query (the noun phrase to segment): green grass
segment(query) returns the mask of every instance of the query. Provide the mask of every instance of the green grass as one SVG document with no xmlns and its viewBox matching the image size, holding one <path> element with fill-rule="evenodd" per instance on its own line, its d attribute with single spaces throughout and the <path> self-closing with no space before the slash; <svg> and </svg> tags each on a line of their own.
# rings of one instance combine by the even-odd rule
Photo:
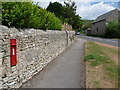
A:
<svg viewBox="0 0 120 90">
<path fill-rule="evenodd" d="M 84 59 L 86 60 L 84 61 L 89 61 L 91 66 L 95 66 L 105 63 L 107 59 L 108 58 L 104 56 L 102 51 L 101 50 L 100 46 L 92 42 L 89 42 L 88 46 L 89 45 L 87 48 L 88 51 L 87 54 Z"/>
<path fill-rule="evenodd" d="M 117 87 L 118 85 L 120 88 L 120 67 L 116 66 L 118 65 L 113 64 L 113 62 L 109 62 L 111 63 L 105 66 L 107 67 L 104 68 L 106 72 L 106 73 L 109 77 L 109 79 L 114 80 L 114 81 Z"/>
<path fill-rule="evenodd" d="M 96 55 L 91 54 L 86 56 L 85 57 L 85 61 L 90 61 L 90 65 L 92 66 L 96 66 L 101 64 L 105 62 L 103 61 L 106 61 L 106 57 L 95 54 Z"/>
<path fill-rule="evenodd" d="M 110 75 L 110 78 L 118 79 L 118 68 L 116 67 L 106 67 L 106 72 L 107 70 L 109 77 Z"/>
<path fill-rule="evenodd" d="M 96 88 L 100 88 L 100 84 L 99 81 L 93 81 L 93 86 Z"/>
<path fill-rule="evenodd" d="M 90 43 L 87 43 L 87 51 L 84 59 L 85 61 L 91 63 L 89 65 L 94 67 L 100 65 L 102 65 L 106 74 L 110 80 L 111 79 L 116 85 L 117 87 L 118 85 L 118 83 L 120 87 L 120 77 L 117 76 L 120 75 L 120 67 L 117 67 L 119 66 L 115 64 L 112 58 L 108 57 L 108 55 L 107 55 L 109 52 L 113 54 L 118 54 L 118 51 L 114 49 L 98 45 L 98 44 L 92 42 L 88 42 Z M 119 83 L 118 82 L 119 80 Z"/>
</svg>

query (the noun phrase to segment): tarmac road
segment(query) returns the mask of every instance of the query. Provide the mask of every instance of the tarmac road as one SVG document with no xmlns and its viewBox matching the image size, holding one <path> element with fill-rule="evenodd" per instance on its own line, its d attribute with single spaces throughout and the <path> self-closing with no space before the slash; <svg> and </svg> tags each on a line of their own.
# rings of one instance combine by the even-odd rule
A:
<svg viewBox="0 0 120 90">
<path fill-rule="evenodd" d="M 96 37 L 87 36 L 81 35 L 77 35 L 76 37 L 90 41 L 97 42 L 110 45 L 115 46 L 119 47 L 118 46 L 120 47 L 120 39 L 108 39 Z"/>
<path fill-rule="evenodd" d="M 84 43 L 87 41 L 82 39 L 77 39 L 77 41 L 73 44 L 65 51 L 55 59 L 45 68 L 33 78 L 23 85 L 21 88 L 85 88 L 85 63 L 83 59 L 84 55 Z"/>
</svg>

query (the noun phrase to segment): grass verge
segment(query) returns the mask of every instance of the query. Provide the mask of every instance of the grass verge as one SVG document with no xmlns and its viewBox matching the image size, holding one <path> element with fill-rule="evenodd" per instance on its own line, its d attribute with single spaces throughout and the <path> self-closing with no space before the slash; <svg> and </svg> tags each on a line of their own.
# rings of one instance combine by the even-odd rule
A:
<svg viewBox="0 0 120 90">
<path fill-rule="evenodd" d="M 86 83 L 88 88 L 118 88 L 119 85 L 120 87 L 120 78 L 118 76 L 120 75 L 119 70 L 120 72 L 120 67 L 118 67 L 118 56 L 119 58 L 118 52 L 120 52 L 116 49 L 111 48 L 104 46 L 102 46 L 93 42 L 88 42 L 86 45 L 86 54 L 84 59 L 86 62 Z"/>
</svg>

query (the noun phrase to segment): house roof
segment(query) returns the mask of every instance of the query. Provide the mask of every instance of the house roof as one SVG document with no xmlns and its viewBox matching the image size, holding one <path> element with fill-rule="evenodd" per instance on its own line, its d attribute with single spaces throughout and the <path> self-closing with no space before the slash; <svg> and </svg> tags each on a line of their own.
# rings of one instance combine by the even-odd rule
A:
<svg viewBox="0 0 120 90">
<path fill-rule="evenodd" d="M 106 21 L 106 19 L 102 19 L 98 21 L 95 21 L 91 24 L 99 23 L 98 22 Z"/>
<path fill-rule="evenodd" d="M 107 22 L 112 21 L 119 18 L 117 17 L 120 16 L 120 11 L 117 9 L 115 9 L 102 15 L 97 17 L 95 21 L 92 23 L 96 23 L 99 22 L 103 20 L 106 20 Z"/>
</svg>

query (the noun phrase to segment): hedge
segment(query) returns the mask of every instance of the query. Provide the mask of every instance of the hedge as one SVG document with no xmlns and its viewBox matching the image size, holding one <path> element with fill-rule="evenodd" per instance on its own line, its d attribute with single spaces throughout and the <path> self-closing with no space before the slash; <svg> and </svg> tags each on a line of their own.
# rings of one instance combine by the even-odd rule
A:
<svg viewBox="0 0 120 90">
<path fill-rule="evenodd" d="M 9 27 L 13 27 L 13 26 L 17 28 L 30 28 L 41 29 L 45 29 L 43 30 L 49 29 L 53 30 L 53 29 L 57 30 L 61 30 L 61 22 L 54 14 L 49 12 L 45 9 L 41 8 L 38 4 L 33 4 L 33 2 L 2 2 L 2 24 L 7 26 Z"/>
<path fill-rule="evenodd" d="M 105 33 L 105 37 L 110 38 L 120 38 L 120 23 L 117 19 L 117 21 L 113 21 L 108 23 L 106 32 Z"/>
</svg>

